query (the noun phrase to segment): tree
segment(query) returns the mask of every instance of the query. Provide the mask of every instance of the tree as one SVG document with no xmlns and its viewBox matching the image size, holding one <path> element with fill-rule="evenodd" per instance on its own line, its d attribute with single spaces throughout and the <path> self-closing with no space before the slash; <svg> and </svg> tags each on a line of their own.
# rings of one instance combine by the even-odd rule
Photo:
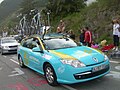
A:
<svg viewBox="0 0 120 90">
<path fill-rule="evenodd" d="M 21 4 L 21 8 L 20 12 L 23 14 L 27 14 L 31 12 L 29 11 L 32 10 L 35 8 L 35 4 L 34 0 L 23 0 L 23 2 Z"/>
<path fill-rule="evenodd" d="M 85 8 L 85 5 L 84 0 L 48 0 L 48 5 L 47 3 L 46 9 L 49 10 L 55 14 L 53 15 L 67 14 L 75 12 L 80 11 L 80 8 L 81 10 L 84 6 Z"/>
</svg>

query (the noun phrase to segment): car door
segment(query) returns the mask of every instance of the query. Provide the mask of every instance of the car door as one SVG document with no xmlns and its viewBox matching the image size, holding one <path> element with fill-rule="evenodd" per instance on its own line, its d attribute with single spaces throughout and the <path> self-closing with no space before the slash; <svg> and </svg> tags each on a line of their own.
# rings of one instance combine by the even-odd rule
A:
<svg viewBox="0 0 120 90">
<path fill-rule="evenodd" d="M 34 38 L 29 38 L 25 40 L 22 42 L 21 51 L 20 49 L 20 54 L 22 57 L 23 61 L 25 65 L 29 66 L 30 64 L 29 56 L 32 50 L 31 49 L 31 43 L 33 39 Z"/>
<path fill-rule="evenodd" d="M 42 63 L 44 59 L 42 58 L 43 54 L 43 52 L 41 52 L 41 48 L 40 50 L 41 45 L 38 39 L 37 38 L 33 38 L 33 42 L 32 40 L 31 45 L 32 43 L 31 47 L 32 45 L 31 52 L 29 54 L 30 66 L 36 70 L 39 71 L 43 70 L 42 69 Z M 34 51 L 33 48 L 38 48 L 39 50 L 38 51 Z"/>
</svg>

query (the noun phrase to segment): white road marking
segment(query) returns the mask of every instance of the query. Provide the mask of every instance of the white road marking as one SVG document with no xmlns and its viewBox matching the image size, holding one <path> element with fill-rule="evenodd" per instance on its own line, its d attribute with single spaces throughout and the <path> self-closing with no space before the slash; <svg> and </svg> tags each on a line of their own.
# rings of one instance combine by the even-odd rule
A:
<svg viewBox="0 0 120 90">
<path fill-rule="evenodd" d="M 120 79 L 120 72 L 116 72 L 116 71 L 110 71 L 110 74 L 107 74 L 106 76 L 113 76 L 113 78 L 117 78 L 117 79 Z M 12 77 L 12 76 L 18 76 L 18 75 L 21 75 L 25 73 L 18 68 L 16 69 L 16 71 L 12 71 L 12 73 L 15 73 L 18 72 L 18 74 L 9 75 L 9 77 Z M 60 85 L 68 89 L 68 90 L 77 90 L 78 89 L 72 88 L 72 87 L 66 85 Z M 14 63 L 19 64 L 17 61 L 13 60 L 13 59 L 18 59 L 16 57 L 12 57 L 13 59 L 10 59 L 12 62 L 14 62 Z M 117 64 L 120 63 L 120 62 L 117 61 L 112 61 L 110 60 L 111 63 L 115 63 Z M 4 57 L 6 57 L 5 55 Z M 1 70 L 2 68 L 0 68 Z M 119 66 L 120 67 L 120 66 Z M 118 68 L 118 67 L 117 67 Z M 120 68 L 119 69 L 120 69 Z"/>
<path fill-rule="evenodd" d="M 22 72 L 18 67 L 16 71 L 12 71 L 11 73 L 15 73 L 18 72 L 19 74 L 8 75 L 10 76 L 8 77 L 16 76 L 24 74 L 23 70 Z M 69 90 L 78 90 L 76 89 L 75 89 L 69 86 L 65 85 L 60 85 L 68 89 Z M 20 64 L 18 62 L 12 59 L 10 59 L 11 61 L 17 64 Z M 12 58 L 13 58 L 13 57 L 12 56 Z M 14 57 L 14 59 L 15 59 L 15 58 Z"/>
<path fill-rule="evenodd" d="M 62 86 L 69 90 L 78 90 L 76 89 L 66 85 L 60 85 Z"/>
<path fill-rule="evenodd" d="M 19 75 L 23 75 L 25 73 L 23 71 L 18 68 L 13 68 L 16 70 L 11 72 L 12 74 L 13 75 L 8 75 L 8 77 L 18 76 Z"/>
<path fill-rule="evenodd" d="M 120 72 L 113 71 L 109 71 L 111 72 L 105 76 L 112 76 L 113 78 L 120 79 Z"/>
<path fill-rule="evenodd" d="M 10 59 L 11 61 L 19 65 L 19 62 L 16 61 L 12 59 Z"/>
<path fill-rule="evenodd" d="M 13 59 L 17 60 L 17 56 L 15 56 L 11 58 L 13 58 Z"/>
<path fill-rule="evenodd" d="M 2 67 L 0 67 L 0 70 L 2 70 Z"/>
<path fill-rule="evenodd" d="M 120 70 L 120 66 L 115 66 L 115 69 Z"/>
<path fill-rule="evenodd" d="M 3 57 L 7 58 L 6 57 L 8 56 L 3 55 Z"/>
<path fill-rule="evenodd" d="M 20 74 L 16 74 L 10 75 L 8 76 L 11 77 L 21 75 L 25 73 L 18 68 L 16 69 L 15 67 L 16 71 L 12 71 L 11 73 L 15 73 L 18 72 Z M 65 85 L 60 85 L 68 89 L 69 90 L 78 90 L 76 89 L 75 89 L 69 86 Z M 11 61 L 17 64 L 20 64 L 18 62 L 12 59 L 10 59 Z M 15 60 L 15 57 L 11 57 L 14 58 Z"/>
<path fill-rule="evenodd" d="M 120 62 L 116 61 L 114 61 L 110 60 L 111 63 L 119 64 Z"/>
</svg>

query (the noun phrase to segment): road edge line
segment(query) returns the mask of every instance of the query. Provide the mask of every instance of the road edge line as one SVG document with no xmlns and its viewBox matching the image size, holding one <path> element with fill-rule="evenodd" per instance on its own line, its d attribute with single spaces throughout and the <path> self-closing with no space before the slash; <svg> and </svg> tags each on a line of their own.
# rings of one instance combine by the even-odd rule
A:
<svg viewBox="0 0 120 90">
<path fill-rule="evenodd" d="M 69 90 L 78 90 L 67 85 L 60 85 Z"/>
<path fill-rule="evenodd" d="M 10 59 L 11 61 L 19 65 L 19 62 L 16 61 L 12 59 Z"/>
</svg>

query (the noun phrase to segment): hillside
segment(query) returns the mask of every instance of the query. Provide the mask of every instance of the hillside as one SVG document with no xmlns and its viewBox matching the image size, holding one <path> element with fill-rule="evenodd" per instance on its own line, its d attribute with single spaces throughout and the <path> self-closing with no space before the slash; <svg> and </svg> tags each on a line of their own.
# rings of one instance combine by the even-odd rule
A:
<svg viewBox="0 0 120 90">
<path fill-rule="evenodd" d="M 53 27 L 53 31 L 55 31 L 59 22 L 60 19 L 63 19 L 65 21 L 66 27 L 66 31 L 70 30 L 71 28 L 75 33 L 78 41 L 78 37 L 80 33 L 80 29 L 81 29 L 86 26 L 90 27 L 94 35 L 94 41 L 99 42 L 104 39 L 105 39 L 109 42 L 108 43 L 112 42 L 112 19 L 116 18 L 120 19 L 120 1 L 118 0 L 96 0 L 98 1 L 94 3 L 89 6 L 86 7 L 79 12 L 74 13 L 65 15 L 65 17 L 57 16 L 56 17 L 52 19 L 50 13 L 50 23 Z M 13 5 L 12 3 L 11 5 L 11 10 L 13 10 L 14 12 L 15 8 L 13 8 L 15 7 L 17 7 L 16 10 L 19 7 L 17 6 L 20 2 L 22 0 L 4 0 L 7 2 L 11 3 L 11 1 L 13 2 L 14 1 Z M 44 7 L 46 3 L 49 0 L 38 0 L 41 2 L 37 4 L 39 5 L 37 6 L 41 7 Z M 7 21 L 14 20 L 15 20 L 15 13 L 13 13 L 11 17 L 10 15 L 9 18 L 5 20 Z M 6 7 L 10 6 L 9 5 L 7 6 L 5 5 L 6 3 L 4 2 L 0 7 L 0 11 L 3 6 Z M 16 6 L 15 2 L 18 1 Z M 11 13 L 13 12 L 10 12 L 10 10 L 7 11 Z M 15 6 L 14 7 L 13 6 L 12 8 L 12 5 Z M 4 15 L 3 15 L 4 17 L 6 16 Z M 1 14 L 3 13 L 0 13 L 0 15 Z M 5 12 L 5 9 L 4 10 Z M 1 15 L 0 16 L 1 18 Z M 13 19 L 10 19 L 11 18 Z"/>
<path fill-rule="evenodd" d="M 62 19 L 65 21 L 66 25 L 66 30 L 70 30 L 71 28 L 75 33 L 77 37 L 80 33 L 80 31 L 79 30 L 86 26 L 90 27 L 95 36 L 94 41 L 99 42 L 104 39 L 105 39 L 109 42 L 108 43 L 112 42 L 112 19 L 116 18 L 120 19 L 120 1 L 118 0 L 98 0 L 98 2 L 96 2 L 87 7 L 82 10 L 81 11 L 81 12 L 74 13 Z M 52 24 L 54 25 L 55 29 L 57 25 L 59 20 L 57 18 L 57 21 L 54 21 Z"/>
<path fill-rule="evenodd" d="M 20 10 L 23 8 L 21 6 L 23 2 L 24 1 L 26 0 L 3 0 L 5 1 L 1 3 L 0 8 L 0 33 L 4 28 L 5 32 L 7 29 L 9 33 L 10 32 L 10 28 L 14 28 L 16 25 L 17 24 L 19 23 L 19 19 L 21 19 L 16 16 L 20 15 Z M 38 1 L 36 8 L 37 6 L 40 10 L 40 8 L 45 6 L 45 5 L 48 0 L 35 0 L 33 1 Z"/>
<path fill-rule="evenodd" d="M 1 24 L 2 20 L 11 14 L 16 10 L 18 9 L 20 4 L 22 1 L 23 0 L 5 0 L 1 3 L 0 8 L 0 22 Z"/>
</svg>

